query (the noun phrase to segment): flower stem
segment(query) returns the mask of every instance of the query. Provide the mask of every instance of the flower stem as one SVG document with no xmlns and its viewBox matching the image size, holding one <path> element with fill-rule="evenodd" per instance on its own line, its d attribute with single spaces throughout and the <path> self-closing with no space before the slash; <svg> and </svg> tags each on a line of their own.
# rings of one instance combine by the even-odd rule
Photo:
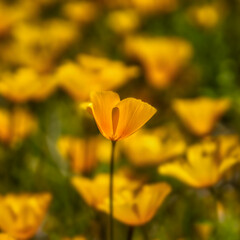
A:
<svg viewBox="0 0 240 240">
<path fill-rule="evenodd" d="M 133 226 L 129 226 L 127 238 L 127 240 L 132 240 L 134 231 L 134 227 Z"/>
<path fill-rule="evenodd" d="M 113 176 L 114 170 L 114 155 L 116 143 L 116 141 L 112 141 L 112 150 L 111 154 L 110 169 L 110 178 L 109 193 L 110 197 L 109 206 L 110 211 L 109 226 L 110 234 L 109 232 L 110 238 L 110 240 L 114 240 L 113 227 L 113 190 L 114 180 Z"/>
</svg>

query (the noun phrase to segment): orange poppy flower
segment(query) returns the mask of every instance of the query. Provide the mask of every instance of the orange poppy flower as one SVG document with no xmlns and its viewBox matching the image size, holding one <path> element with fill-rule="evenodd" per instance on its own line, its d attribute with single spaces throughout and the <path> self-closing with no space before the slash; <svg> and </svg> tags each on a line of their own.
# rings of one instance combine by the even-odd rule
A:
<svg viewBox="0 0 240 240">
<path fill-rule="evenodd" d="M 94 117 L 98 127 L 103 136 L 110 140 L 115 141 L 120 140 L 129 136 L 135 132 L 140 128 L 156 113 L 156 109 L 150 105 L 137 99 L 133 98 L 127 98 L 121 101 L 118 94 L 110 91 L 104 91 L 100 92 L 94 92 L 90 95 L 92 103 L 89 106 L 92 113 Z"/>
</svg>

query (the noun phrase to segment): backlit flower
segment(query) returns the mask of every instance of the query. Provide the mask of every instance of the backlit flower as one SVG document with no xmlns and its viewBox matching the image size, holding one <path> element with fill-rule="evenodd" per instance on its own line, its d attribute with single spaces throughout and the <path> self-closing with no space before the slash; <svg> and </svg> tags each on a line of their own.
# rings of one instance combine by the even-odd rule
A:
<svg viewBox="0 0 240 240">
<path fill-rule="evenodd" d="M 230 106 L 230 102 L 229 99 L 213 99 L 205 97 L 201 97 L 194 99 L 178 99 L 173 102 L 173 108 L 177 114 L 189 130 L 196 135 L 201 136 L 208 134 L 212 131 L 216 123 L 221 116 L 227 111 Z"/>
<path fill-rule="evenodd" d="M 18 239 L 28 239 L 34 236 L 38 229 L 45 215 L 51 200 L 51 195 L 47 193 L 43 193 L 41 194 L 22 194 L 18 195 L 14 194 L 9 194 L 5 196 L 0 196 L 0 229 L 12 236 Z"/>
<path fill-rule="evenodd" d="M 97 151 L 98 139 L 96 138 L 89 138 L 85 139 L 70 137 L 71 136 L 66 136 L 60 138 L 57 143 L 58 148 L 62 156 L 70 162 L 70 166 L 73 172 L 77 173 L 88 172 L 90 171 L 96 166 L 97 162 Z"/>
<path fill-rule="evenodd" d="M 129 136 L 135 132 L 140 128 L 156 113 L 156 109 L 150 105 L 137 99 L 133 98 L 127 98 L 121 101 L 118 94 L 110 91 L 103 91 L 101 92 L 93 92 L 90 97 L 91 97 L 91 104 L 89 105 L 98 127 L 103 136 L 110 140 L 115 141 L 120 140 Z"/>
<path fill-rule="evenodd" d="M 186 159 L 177 159 L 174 161 L 164 164 L 159 167 L 159 173 L 163 175 L 168 175 L 176 178 L 191 186 L 198 188 L 206 187 L 211 186 L 215 184 L 220 180 L 224 173 L 228 170 L 234 165 L 239 162 L 240 158 L 240 146 L 238 137 L 234 135 L 219 136 L 214 139 L 208 139 L 198 144 L 189 147 L 186 155 Z"/>
</svg>

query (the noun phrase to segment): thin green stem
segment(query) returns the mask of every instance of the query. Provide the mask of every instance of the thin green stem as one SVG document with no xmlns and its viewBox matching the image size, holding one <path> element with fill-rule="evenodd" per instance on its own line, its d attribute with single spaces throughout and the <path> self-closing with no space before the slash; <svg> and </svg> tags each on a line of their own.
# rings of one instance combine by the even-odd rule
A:
<svg viewBox="0 0 240 240">
<path fill-rule="evenodd" d="M 133 226 L 129 226 L 127 238 L 127 240 L 132 240 L 134 231 L 134 227 Z"/>
<path fill-rule="evenodd" d="M 112 141 L 112 150 L 111 154 L 110 169 L 110 176 L 109 193 L 110 197 L 109 206 L 110 211 L 109 220 L 109 230 L 110 240 L 114 240 L 113 223 L 113 195 L 114 177 L 113 175 L 114 171 L 114 155 L 116 143 L 115 141 Z"/>
</svg>

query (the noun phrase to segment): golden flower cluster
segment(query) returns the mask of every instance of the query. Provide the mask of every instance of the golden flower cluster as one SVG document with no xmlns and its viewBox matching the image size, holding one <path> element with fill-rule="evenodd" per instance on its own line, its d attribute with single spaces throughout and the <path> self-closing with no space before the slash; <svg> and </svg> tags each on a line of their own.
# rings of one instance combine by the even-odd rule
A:
<svg viewBox="0 0 240 240">
<path fill-rule="evenodd" d="M 31 239 L 46 234 L 49 239 L 77 240 L 96 239 L 111 239 L 106 235 L 111 226 L 112 215 L 115 220 L 114 234 L 125 240 L 125 228 L 130 230 L 128 240 L 143 239 L 140 235 L 146 235 L 144 239 L 187 239 L 212 240 L 215 232 L 218 240 L 223 236 L 217 229 L 226 223 L 225 229 L 240 222 L 226 217 L 233 202 L 238 202 L 240 148 L 238 119 L 239 113 L 238 50 L 228 45 L 239 41 L 238 34 L 230 32 L 235 28 L 239 13 L 238 7 L 232 15 L 228 14 L 237 4 L 226 1 L 196 2 L 172 0 L 88 0 L 81 1 L 42 0 L 0 0 L 0 215 L 0 240 Z M 205 200 L 216 216 L 204 223 L 196 205 L 201 207 Z M 188 219 L 195 219 L 188 234 L 181 227 Z M 164 225 L 169 225 L 176 229 L 176 235 L 166 234 L 169 228 Z M 230 197 L 225 195 L 225 189 L 232 193 Z M 236 214 L 240 213 L 240 208 L 237 203 Z M 161 226 L 159 219 L 167 220 Z M 106 214 L 111 220 L 106 224 Z M 136 235 L 130 235 L 134 228 Z M 50 201 L 54 207 L 49 209 Z M 180 209 L 175 215 L 176 208 Z M 194 232 L 194 237 L 189 232 Z"/>
</svg>

